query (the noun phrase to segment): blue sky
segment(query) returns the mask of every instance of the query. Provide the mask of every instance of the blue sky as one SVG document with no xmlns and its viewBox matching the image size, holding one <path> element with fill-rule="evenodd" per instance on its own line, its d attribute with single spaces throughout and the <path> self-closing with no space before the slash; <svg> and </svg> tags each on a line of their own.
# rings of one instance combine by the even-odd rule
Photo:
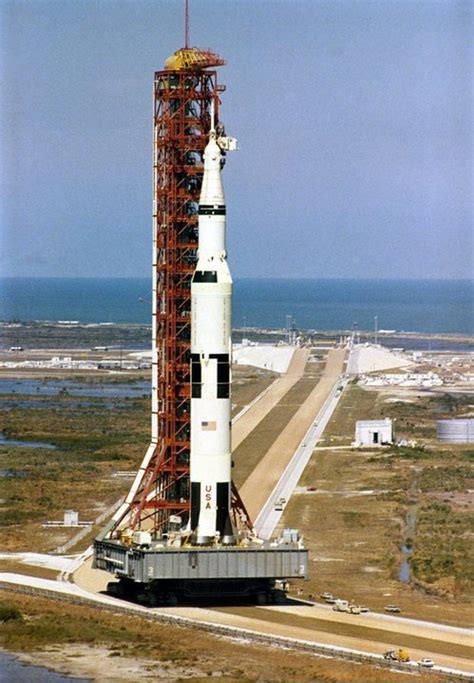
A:
<svg viewBox="0 0 474 683">
<path fill-rule="evenodd" d="M 214 49 L 229 61 L 220 71 L 220 81 L 228 85 L 220 112 L 228 132 L 238 138 L 240 150 L 228 156 L 224 179 L 228 206 L 228 249 L 234 277 L 337 277 L 438 278 L 471 277 L 473 269 L 472 232 L 472 63 L 471 59 L 472 7 L 469 1 L 381 0 L 191 0 L 191 44 Z M 12 276 L 150 276 L 151 254 L 152 79 L 167 57 L 183 44 L 183 2 L 176 0 L 2 0 L 0 6 L 2 100 L 1 109 L 1 274 Z"/>
</svg>

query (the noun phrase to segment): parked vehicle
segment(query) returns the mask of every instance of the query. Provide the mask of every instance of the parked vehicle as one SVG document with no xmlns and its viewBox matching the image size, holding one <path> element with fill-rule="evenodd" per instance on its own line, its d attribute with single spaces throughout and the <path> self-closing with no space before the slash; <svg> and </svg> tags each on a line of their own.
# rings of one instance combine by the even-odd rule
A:
<svg viewBox="0 0 474 683">
<path fill-rule="evenodd" d="M 384 610 L 387 612 L 394 613 L 400 613 L 401 611 L 400 607 L 396 605 L 392 604 L 391 604 L 384 606 Z"/>
<path fill-rule="evenodd" d="M 354 614 L 360 614 L 361 610 L 360 606 L 353 604 L 349 603 L 349 601 L 340 599 L 336 599 L 332 609 L 335 611 L 344 612 Z"/>
<path fill-rule="evenodd" d="M 363 606 L 361 607 L 360 608 L 360 613 L 363 614 L 367 613 L 371 610 L 367 607 Z"/>
<path fill-rule="evenodd" d="M 325 592 L 321 594 L 320 597 L 325 600 L 325 602 L 329 604 L 334 604 L 336 601 L 336 597 L 332 595 L 334 594 L 327 592 Z"/>
<path fill-rule="evenodd" d="M 422 658 L 422 659 L 418 661 L 418 665 L 423 668 L 432 668 L 434 665 L 434 661 L 428 658 Z"/>
<path fill-rule="evenodd" d="M 278 499 L 274 504 L 274 510 L 277 511 L 283 511 L 283 505 Z"/>
<path fill-rule="evenodd" d="M 409 662 L 410 658 L 408 652 L 400 647 L 398 650 L 390 650 L 384 653 L 384 658 L 387 660 L 401 662 Z"/>
<path fill-rule="evenodd" d="M 307 489 L 307 491 L 312 492 L 317 490 L 318 489 L 314 486 L 308 486 Z"/>
</svg>

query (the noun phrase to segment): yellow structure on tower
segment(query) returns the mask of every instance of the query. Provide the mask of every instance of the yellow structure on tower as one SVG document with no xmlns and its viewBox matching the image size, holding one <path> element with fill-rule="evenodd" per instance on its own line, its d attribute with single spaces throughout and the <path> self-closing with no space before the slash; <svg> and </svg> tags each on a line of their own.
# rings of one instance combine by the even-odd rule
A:
<svg viewBox="0 0 474 683">
<path fill-rule="evenodd" d="M 225 65 L 227 62 L 214 52 L 208 49 L 191 48 L 185 47 L 177 51 L 166 60 L 164 69 L 176 71 L 201 69 Z"/>
</svg>

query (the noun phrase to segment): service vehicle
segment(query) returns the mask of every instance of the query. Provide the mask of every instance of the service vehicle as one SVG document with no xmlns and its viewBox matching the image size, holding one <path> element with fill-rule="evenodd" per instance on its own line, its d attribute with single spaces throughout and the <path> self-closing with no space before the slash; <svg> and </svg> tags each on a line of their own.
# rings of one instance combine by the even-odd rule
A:
<svg viewBox="0 0 474 683">
<path fill-rule="evenodd" d="M 335 611 L 344 612 L 354 614 L 361 614 L 360 609 L 361 610 L 360 606 L 350 603 L 346 600 L 340 599 L 336 599 L 332 609 Z"/>
<path fill-rule="evenodd" d="M 384 653 L 384 659 L 392 661 L 403 662 L 405 663 L 410 661 L 409 655 L 407 651 L 401 648 L 397 650 L 389 650 Z"/>
</svg>

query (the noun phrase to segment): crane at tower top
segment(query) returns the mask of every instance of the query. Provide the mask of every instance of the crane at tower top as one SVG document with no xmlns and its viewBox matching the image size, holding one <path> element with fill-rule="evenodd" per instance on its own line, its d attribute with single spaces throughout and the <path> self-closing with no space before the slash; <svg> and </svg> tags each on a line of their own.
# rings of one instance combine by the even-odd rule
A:
<svg viewBox="0 0 474 683">
<path fill-rule="evenodd" d="M 187 70 L 192 71 L 225 65 L 226 61 L 217 54 L 208 48 L 204 49 L 190 46 L 189 13 L 189 0 L 185 0 L 184 17 L 184 47 L 177 51 L 166 60 L 164 69 L 176 71 L 182 71 Z"/>
</svg>

